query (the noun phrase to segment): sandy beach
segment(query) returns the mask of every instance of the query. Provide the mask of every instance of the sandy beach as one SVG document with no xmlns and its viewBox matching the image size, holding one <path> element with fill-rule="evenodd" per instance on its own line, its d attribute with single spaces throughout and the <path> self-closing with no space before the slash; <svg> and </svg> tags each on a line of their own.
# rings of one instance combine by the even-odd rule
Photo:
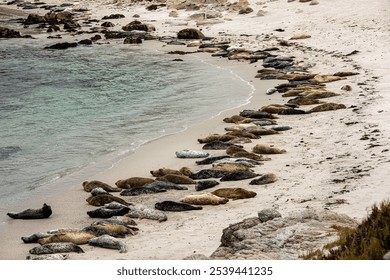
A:
<svg viewBox="0 0 390 280">
<path fill-rule="evenodd" d="M 261 209 L 274 208 L 284 216 L 307 209 L 333 211 L 341 215 L 346 215 L 358 222 L 366 216 L 372 205 L 390 198 L 390 190 L 386 183 L 390 181 L 389 138 L 390 75 L 388 45 L 390 41 L 390 3 L 382 0 L 367 1 L 335 0 L 302 3 L 298 1 L 258 1 L 240 2 L 240 6 L 253 8 L 253 12 L 240 14 L 234 5 L 222 8 L 222 4 L 211 4 L 196 11 L 179 9 L 175 18 L 170 14 L 175 6 L 170 2 L 154 11 L 144 9 L 150 4 L 126 4 L 126 0 L 108 3 L 100 1 L 79 1 L 80 7 L 89 9 L 90 18 L 101 18 L 108 14 L 121 13 L 126 17 L 114 21 L 117 29 L 133 20 L 132 15 L 137 14 L 142 22 L 153 24 L 157 29 L 152 33 L 158 36 L 174 36 L 183 28 L 199 28 L 207 37 L 215 37 L 214 42 L 229 41 L 234 48 L 254 51 L 277 47 L 273 54 L 294 57 L 295 65 L 310 66 L 307 73 L 330 74 L 343 71 L 360 73 L 334 82 L 326 83 L 326 89 L 339 94 L 325 100 L 345 105 L 346 109 L 298 115 L 278 115 L 277 125 L 293 127 L 278 134 L 267 135 L 243 145 L 248 152 L 257 144 L 266 144 L 285 149 L 285 154 L 266 155 L 272 159 L 252 169 L 258 174 L 273 173 L 279 178 L 276 182 L 262 186 L 249 185 L 249 180 L 223 182 L 217 187 L 240 187 L 258 193 L 254 198 L 234 200 L 219 206 L 205 205 L 202 211 L 167 212 L 168 221 L 162 222 L 144 219 L 138 220 L 139 234 L 123 239 L 129 249 L 126 253 L 85 245 L 83 254 L 70 254 L 69 259 L 80 260 L 150 259 L 175 260 L 198 254 L 208 257 L 219 247 L 223 229 L 246 218 L 256 217 Z M 266 94 L 267 90 L 287 80 L 262 80 L 255 77 L 263 62 L 212 57 L 209 53 L 195 53 L 209 63 L 230 70 L 254 87 L 254 93 L 248 104 L 222 113 L 209 120 L 205 120 L 177 134 L 167 136 L 146 144 L 108 170 L 104 170 L 85 180 L 98 180 L 114 185 L 117 180 L 135 176 L 152 178 L 150 171 L 163 167 L 177 169 L 186 166 L 197 172 L 205 167 L 195 164 L 196 159 L 180 159 L 175 156 L 176 150 L 202 150 L 202 145 L 196 140 L 214 133 L 224 134 L 225 128 L 235 125 L 222 120 L 245 110 L 257 110 L 269 104 L 285 104 L 290 99 L 277 92 L 271 95 Z M 60 228 L 83 228 L 95 221 L 85 213 L 96 208 L 85 201 L 89 195 L 79 183 L 51 193 L 39 193 L 35 201 L 23 201 L 19 209 L 0 209 L 2 225 L 0 231 L 1 241 L 0 260 L 25 260 L 29 250 L 38 244 L 24 244 L 20 237 Z M 124 197 L 126 201 L 152 208 L 157 201 L 170 200 L 177 201 L 190 194 L 206 193 L 211 190 L 197 191 L 190 185 L 188 190 Z M 48 220 L 11 220 L 5 213 L 41 207 L 43 203 L 50 203 L 54 213 Z M 145 48 L 157 48 L 161 51 L 180 50 L 196 51 L 197 47 L 174 46 L 159 42 L 144 42 Z M 216 14 L 199 20 L 200 16 L 188 18 L 205 11 Z M 211 155 L 225 155 L 224 150 L 211 150 Z M 306 39 L 291 40 L 294 35 L 308 35 Z M 309 110 L 316 105 L 302 105 L 299 109 Z M 350 91 L 342 90 L 347 84 L 351 87 Z M 17 9 L 14 4 L 6 9 Z M 48 34 L 37 34 L 40 39 Z M 295 254 L 300 256 L 305 248 Z M 172 58 L 184 58 L 177 54 Z M 329 240 L 324 238 L 322 246 Z"/>
</svg>

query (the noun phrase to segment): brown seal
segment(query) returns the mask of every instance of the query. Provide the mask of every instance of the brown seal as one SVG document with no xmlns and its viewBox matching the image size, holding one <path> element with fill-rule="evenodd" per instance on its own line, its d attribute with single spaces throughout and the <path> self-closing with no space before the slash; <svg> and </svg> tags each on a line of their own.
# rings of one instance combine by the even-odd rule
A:
<svg viewBox="0 0 390 280">
<path fill-rule="evenodd" d="M 114 201 L 124 205 L 127 206 L 132 204 L 127 202 L 124 200 L 118 197 L 111 195 L 99 195 L 95 196 L 91 196 L 86 199 L 86 200 L 90 205 L 97 206 L 103 206 L 106 204 Z"/>
<path fill-rule="evenodd" d="M 167 168 L 160 168 L 157 170 L 153 170 L 149 172 L 155 177 L 161 177 L 167 175 L 167 174 L 182 175 L 188 176 L 193 173 L 191 169 L 187 167 L 183 167 L 178 170 L 171 169 Z"/>
<path fill-rule="evenodd" d="M 90 192 L 94 189 L 97 188 L 101 188 L 106 191 L 109 192 L 118 192 L 122 190 L 119 188 L 113 187 L 103 182 L 95 180 L 91 181 L 84 181 L 82 184 L 83 187 L 86 192 Z"/>
<path fill-rule="evenodd" d="M 197 183 L 193 180 L 187 177 L 182 175 L 168 174 L 161 177 L 159 177 L 155 180 L 163 181 L 166 181 L 171 182 L 177 184 L 195 184 Z"/>
<path fill-rule="evenodd" d="M 240 199 L 254 198 L 257 194 L 255 192 L 246 190 L 247 189 L 239 188 L 221 188 L 211 192 L 211 193 L 217 196 L 235 200 Z"/>
<path fill-rule="evenodd" d="M 309 110 L 308 112 L 312 113 L 317 112 L 329 111 L 334 110 L 342 109 L 346 109 L 346 106 L 344 104 L 330 103 L 325 103 L 320 105 L 319 105 Z"/>
<path fill-rule="evenodd" d="M 154 182 L 155 180 L 151 178 L 137 177 L 130 177 L 130 178 L 123 180 L 119 180 L 114 184 L 118 187 L 122 189 L 138 188 L 150 183 Z"/>
<path fill-rule="evenodd" d="M 87 244 L 89 239 L 96 237 L 96 236 L 97 235 L 90 232 L 84 231 L 80 231 L 62 232 L 52 235 L 48 237 L 42 238 L 38 240 L 38 243 L 42 245 L 50 243 L 65 242 L 70 242 L 74 244 L 79 245 Z"/>
<path fill-rule="evenodd" d="M 210 193 L 205 193 L 207 194 L 193 195 L 189 195 L 180 200 L 181 202 L 196 205 L 213 205 L 226 204 L 229 200 L 229 199 L 222 197 L 220 197 Z"/>
<path fill-rule="evenodd" d="M 258 144 L 253 147 L 253 152 L 257 154 L 281 154 L 286 153 L 286 150 L 262 144 Z"/>
</svg>

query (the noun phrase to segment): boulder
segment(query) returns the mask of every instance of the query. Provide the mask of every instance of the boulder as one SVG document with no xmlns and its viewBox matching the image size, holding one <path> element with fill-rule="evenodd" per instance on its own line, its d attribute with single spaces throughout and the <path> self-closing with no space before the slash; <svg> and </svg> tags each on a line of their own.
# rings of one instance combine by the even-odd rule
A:
<svg viewBox="0 0 390 280">
<path fill-rule="evenodd" d="M 181 30 L 180 30 L 177 35 L 177 38 L 180 39 L 204 39 L 205 37 L 205 36 L 202 32 L 197 29 L 193 28 L 186 28 Z"/>
<path fill-rule="evenodd" d="M 144 24 L 139 21 L 134 21 L 122 27 L 122 30 L 127 31 L 132 31 L 136 30 L 141 31 L 151 32 L 156 30 L 154 26 L 149 24 Z"/>
<path fill-rule="evenodd" d="M 139 38 L 128 37 L 124 39 L 124 44 L 142 44 L 142 40 L 143 39 Z"/>
<path fill-rule="evenodd" d="M 10 29 L 2 27 L 0 27 L 0 38 L 20 38 L 22 37 L 20 33 L 20 32 Z"/>
<path fill-rule="evenodd" d="M 28 25 L 35 24 L 46 23 L 46 20 L 44 16 L 41 16 L 37 14 L 29 14 L 27 18 L 24 23 L 24 24 Z"/>
<path fill-rule="evenodd" d="M 71 43 L 65 42 L 61 43 L 58 43 L 44 48 L 47 49 L 60 49 L 62 50 L 73 47 L 77 47 L 78 44 L 74 42 Z"/>
</svg>

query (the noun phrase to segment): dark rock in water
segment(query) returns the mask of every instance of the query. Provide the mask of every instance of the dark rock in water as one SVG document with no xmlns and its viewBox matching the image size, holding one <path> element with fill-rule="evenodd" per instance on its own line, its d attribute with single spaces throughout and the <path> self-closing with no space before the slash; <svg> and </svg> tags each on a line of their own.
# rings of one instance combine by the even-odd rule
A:
<svg viewBox="0 0 390 280">
<path fill-rule="evenodd" d="M 220 182 L 213 180 L 206 180 L 204 181 L 200 181 L 196 184 L 195 189 L 196 191 L 200 191 L 214 187 L 220 184 L 218 183 Z"/>
<path fill-rule="evenodd" d="M 64 23 L 64 30 L 74 30 L 81 27 L 78 23 L 72 20 L 70 20 Z"/>
<path fill-rule="evenodd" d="M 197 29 L 191 28 L 185 28 L 187 29 L 183 29 L 178 32 L 177 37 L 179 39 L 204 39 L 205 37 L 205 36 L 202 32 Z"/>
<path fill-rule="evenodd" d="M 55 25 L 50 25 L 47 30 L 48 33 L 60 31 L 60 27 L 59 27 Z"/>
<path fill-rule="evenodd" d="M 42 219 L 50 217 L 52 213 L 52 210 L 50 206 L 45 203 L 44 203 L 42 208 L 38 209 L 28 209 L 18 213 L 7 213 L 8 216 L 14 219 Z"/>
<path fill-rule="evenodd" d="M 82 40 L 81 40 L 77 43 L 84 45 L 92 45 L 92 40 L 90 39 L 84 39 Z"/>
<path fill-rule="evenodd" d="M 90 38 L 93 42 L 95 42 L 99 40 L 103 38 L 99 35 L 96 35 Z"/>
<path fill-rule="evenodd" d="M 138 21 L 134 21 L 122 27 L 122 30 L 127 31 L 132 31 L 136 30 L 149 32 L 157 30 L 155 28 L 155 27 L 149 24 L 144 24 Z"/>
<path fill-rule="evenodd" d="M 10 29 L 2 27 L 0 27 L 0 38 L 20 38 L 22 37 L 20 33 L 20 32 Z"/>
<path fill-rule="evenodd" d="M 62 43 L 58 43 L 44 48 L 47 49 L 58 49 L 63 50 L 69 48 L 77 47 L 78 44 L 74 42 L 75 43 L 71 43 L 66 42 Z"/>
<path fill-rule="evenodd" d="M 221 156 L 215 156 L 209 157 L 199 161 L 196 161 L 196 164 L 201 165 L 205 165 L 215 163 L 213 162 L 223 159 L 230 158 L 232 157 L 228 155 L 225 155 Z"/>
<path fill-rule="evenodd" d="M 171 61 L 179 62 L 183 62 L 185 60 L 181 59 L 174 59 Z"/>
<path fill-rule="evenodd" d="M 131 38 L 129 37 L 124 39 L 124 44 L 142 44 L 142 39 L 138 38 Z"/>
<path fill-rule="evenodd" d="M 100 25 L 103 27 L 114 27 L 114 24 L 110 22 L 105 22 Z"/>
<path fill-rule="evenodd" d="M 126 17 L 122 14 L 112 14 L 108 16 L 104 16 L 102 19 L 104 20 L 109 19 L 117 19 Z"/>
<path fill-rule="evenodd" d="M 0 147 L 0 160 L 4 160 L 9 158 L 11 155 L 16 153 L 22 150 L 19 146 L 8 146 L 6 147 Z"/>
<path fill-rule="evenodd" d="M 50 12 L 46 14 L 45 13 L 44 17 L 47 23 L 52 24 L 64 24 L 69 21 L 72 20 L 72 16 L 74 16 L 69 12 Z"/>
<path fill-rule="evenodd" d="M 29 14 L 27 18 L 24 22 L 25 25 L 38 24 L 42 23 L 46 23 L 46 20 L 44 16 L 41 16 L 37 14 Z"/>
<path fill-rule="evenodd" d="M 143 194 L 149 194 L 153 193 L 166 192 L 166 190 L 164 189 L 148 187 L 150 188 L 139 187 L 141 188 L 124 189 L 120 194 L 122 196 L 137 196 Z"/>
<path fill-rule="evenodd" d="M 230 173 L 230 172 L 220 170 L 208 169 L 203 169 L 196 173 L 191 174 L 189 177 L 192 179 L 196 180 L 203 179 L 216 178 L 220 178 Z"/>
<path fill-rule="evenodd" d="M 259 212 L 258 211 L 258 216 L 261 222 L 263 223 L 273 219 L 282 217 L 280 213 L 277 210 L 273 209 L 264 209 Z"/>
<path fill-rule="evenodd" d="M 241 171 L 239 172 L 228 172 L 230 173 L 225 175 L 219 180 L 224 181 L 232 181 L 243 180 L 253 178 L 258 176 L 260 175 L 249 171 Z"/>
<path fill-rule="evenodd" d="M 209 150 L 224 150 L 232 146 L 238 147 L 242 148 L 243 146 L 227 143 L 223 141 L 216 140 L 206 144 L 202 147 L 202 149 Z"/>
<path fill-rule="evenodd" d="M 165 211 L 171 211 L 175 212 L 182 211 L 200 210 L 204 209 L 202 207 L 198 206 L 194 206 L 190 204 L 182 203 L 171 201 L 164 201 L 155 204 L 155 208 L 158 210 Z"/>
</svg>

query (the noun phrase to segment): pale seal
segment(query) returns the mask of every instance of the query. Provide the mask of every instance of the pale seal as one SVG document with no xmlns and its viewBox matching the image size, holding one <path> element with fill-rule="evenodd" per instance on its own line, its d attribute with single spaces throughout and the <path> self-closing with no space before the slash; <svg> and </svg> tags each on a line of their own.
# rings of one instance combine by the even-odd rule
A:
<svg viewBox="0 0 390 280">
<path fill-rule="evenodd" d="M 254 146 L 252 150 L 254 153 L 261 154 L 281 154 L 286 153 L 286 150 L 262 144 L 258 144 Z"/>
<path fill-rule="evenodd" d="M 137 226 L 137 224 L 134 220 L 129 217 L 125 216 L 115 216 L 113 217 L 108 219 L 104 219 L 99 221 L 95 221 L 92 225 L 105 224 L 117 224 L 122 225 Z"/>
<path fill-rule="evenodd" d="M 171 211 L 175 212 L 182 211 L 201 210 L 204 209 L 200 206 L 195 206 L 185 203 L 176 202 L 172 201 L 162 201 L 164 202 L 159 202 L 155 204 L 155 208 L 162 211 Z"/>
<path fill-rule="evenodd" d="M 163 212 L 158 210 L 146 208 L 142 206 L 138 206 L 136 207 L 131 209 L 126 216 L 133 218 L 144 219 L 157 220 L 155 221 L 163 222 L 167 220 L 167 215 Z"/>
<path fill-rule="evenodd" d="M 26 260 L 64 260 L 68 259 L 69 255 L 67 254 L 63 254 L 58 253 L 54 254 L 38 255 L 28 256 L 27 255 Z"/>
<path fill-rule="evenodd" d="M 103 195 L 103 194 L 106 195 L 111 195 L 111 194 L 103 189 L 104 188 L 96 187 L 98 188 L 93 188 L 95 189 L 91 190 L 91 194 L 92 196 Z"/>
<path fill-rule="evenodd" d="M 206 194 L 194 195 L 189 195 L 180 200 L 181 202 L 190 204 L 195 205 L 215 205 L 226 204 L 229 200 L 229 199 L 217 196 L 210 193 L 204 193 Z"/>
<path fill-rule="evenodd" d="M 73 252 L 80 253 L 84 253 L 84 251 L 81 247 L 77 245 L 72 243 L 68 243 L 64 242 L 65 243 L 52 243 L 43 245 L 30 249 L 29 252 L 31 254 L 38 255 L 45 254 L 64 253 Z"/>
<path fill-rule="evenodd" d="M 123 242 L 111 236 L 107 235 L 101 235 L 103 236 L 96 237 L 89 240 L 88 244 L 92 246 L 96 246 L 104 248 L 113 249 L 117 249 L 121 253 L 126 253 L 128 249 L 126 244 Z"/>
<path fill-rule="evenodd" d="M 38 209 L 28 209 L 18 213 L 7 213 L 8 216 L 14 219 L 41 219 L 50 217 L 52 213 L 52 210 L 50 206 L 45 203 L 44 203 L 42 208 Z"/>
<path fill-rule="evenodd" d="M 240 199 L 252 198 L 256 196 L 257 195 L 255 192 L 246 190 L 242 188 L 220 188 L 222 189 L 218 189 L 212 192 L 214 195 L 226 198 L 235 200 Z"/>
<path fill-rule="evenodd" d="M 178 158 L 204 158 L 209 156 L 209 153 L 202 151 L 184 150 L 180 151 L 176 151 L 175 153 Z"/>
</svg>

